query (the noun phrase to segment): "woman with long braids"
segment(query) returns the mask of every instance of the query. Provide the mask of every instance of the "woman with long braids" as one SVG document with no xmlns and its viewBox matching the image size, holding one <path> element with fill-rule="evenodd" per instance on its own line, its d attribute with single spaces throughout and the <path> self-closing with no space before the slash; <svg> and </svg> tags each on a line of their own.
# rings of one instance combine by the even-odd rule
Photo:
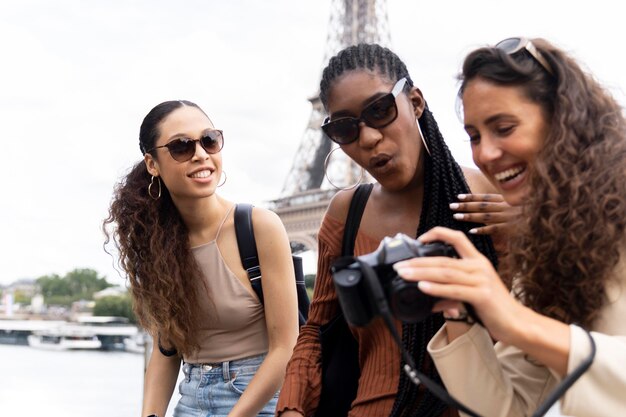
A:
<svg viewBox="0 0 626 417">
<path fill-rule="evenodd" d="M 435 226 L 442 225 L 467 232 L 478 225 L 456 221 L 449 205 L 458 202 L 457 195 L 471 192 L 486 193 L 493 189 L 477 170 L 462 170 L 453 159 L 419 89 L 414 86 L 404 63 L 390 50 L 374 44 L 362 44 L 346 48 L 332 58 L 323 72 L 320 88 L 320 98 L 330 116 L 322 127 L 327 136 L 340 145 L 341 149 L 377 181 L 367 202 L 355 243 L 355 256 L 374 251 L 384 237 L 401 233 L 415 237 Z M 323 220 L 318 236 L 319 244 L 318 273 L 307 324 L 302 327 L 279 399 L 277 412 L 281 417 L 314 415 L 323 389 L 322 385 L 319 330 L 339 313 L 339 306 L 330 271 L 331 262 L 341 254 L 342 234 L 354 190 L 339 192 L 333 199 Z M 414 385 L 401 370 L 402 364 L 400 350 L 382 321 L 377 319 L 368 326 L 350 329 L 358 343 L 358 358 L 360 374 L 356 396 L 352 401 L 348 416 L 418 416 L 422 417 L 451 416 L 457 414 L 430 393 Z M 417 324 L 404 324 L 396 319 L 395 324 L 404 344 L 420 368 L 436 380 L 440 380 L 426 352 L 426 345 L 443 323 L 442 315 L 436 314 Z M 495 262 L 495 253 L 488 237 L 474 234 L 472 240 L 488 258 Z"/>
<path fill-rule="evenodd" d="M 145 377 L 142 416 L 164 416 L 176 382 L 182 359 L 185 377 L 178 386 L 181 397 L 173 413 L 177 417 L 204 415 L 241 416 L 273 416 L 280 385 L 298 333 L 297 304 L 289 242 L 282 223 L 274 213 L 260 208 L 253 208 L 252 218 L 263 282 L 264 307 L 254 292 L 241 262 L 234 227 L 233 204 L 216 193 L 220 178 L 224 178 L 221 152 L 225 137 L 197 105 L 188 101 L 167 101 L 156 106 L 146 115 L 140 128 L 139 145 L 144 157 L 117 186 L 108 217 L 104 223 L 107 240 L 112 236 L 119 251 L 120 264 L 127 274 L 137 316 L 142 326 L 153 336 L 154 346 Z"/>
<path fill-rule="evenodd" d="M 567 53 L 541 39 L 509 38 L 492 47 L 480 48 L 469 54 L 464 61 L 459 94 L 463 102 L 465 130 L 469 134 L 474 161 L 511 205 L 522 206 L 523 213 L 509 241 L 509 250 L 498 275 L 490 263 L 462 234 L 440 227 L 420 237 L 422 241 L 442 240 L 454 245 L 462 259 L 422 258 L 396 264 L 399 274 L 407 279 L 419 281 L 419 288 L 428 294 L 448 299 L 434 308 L 457 318 L 463 308 L 450 300 L 469 302 L 485 326 L 448 322 L 430 343 L 429 350 L 449 392 L 482 416 L 530 416 L 546 400 L 557 384 L 592 363 L 560 400 L 561 413 L 570 417 L 626 416 L 626 136 L 626 122 L 621 105 Z M 504 286 L 500 277 L 513 283 L 513 294 Z"/>
</svg>

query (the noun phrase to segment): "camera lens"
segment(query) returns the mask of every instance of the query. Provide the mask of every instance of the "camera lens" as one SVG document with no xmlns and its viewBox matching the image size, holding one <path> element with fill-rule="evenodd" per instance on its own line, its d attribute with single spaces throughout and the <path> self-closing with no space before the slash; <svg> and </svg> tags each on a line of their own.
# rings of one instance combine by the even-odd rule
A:
<svg viewBox="0 0 626 417">
<path fill-rule="evenodd" d="M 389 297 L 393 314 L 400 320 L 409 323 L 416 323 L 424 320 L 429 315 L 437 299 L 421 292 L 415 283 L 409 282 L 404 280 L 397 275 L 391 282 Z"/>
</svg>

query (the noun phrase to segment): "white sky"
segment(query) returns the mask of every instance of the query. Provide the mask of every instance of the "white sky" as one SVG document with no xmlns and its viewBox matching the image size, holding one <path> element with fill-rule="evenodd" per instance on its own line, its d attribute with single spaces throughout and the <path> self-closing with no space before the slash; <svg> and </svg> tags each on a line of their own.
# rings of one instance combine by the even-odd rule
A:
<svg viewBox="0 0 626 417">
<path fill-rule="evenodd" d="M 106 216 L 113 185 L 140 156 L 137 136 L 142 117 L 157 103 L 171 99 L 188 99 L 198 103 L 225 132 L 224 165 L 229 180 L 220 192 L 230 200 L 260 204 L 278 196 L 309 118 L 310 105 L 306 98 L 316 93 L 325 50 L 331 0 L 296 1 L 204 0 L 170 2 L 161 0 L 0 0 L 0 131 L 3 137 L 0 158 L 0 284 L 55 273 L 62 275 L 75 268 L 93 268 L 116 284 L 124 283 L 112 267 L 113 261 L 102 249 L 101 220 Z M 393 49 L 404 59 L 416 84 L 421 88 L 455 156 L 462 164 L 471 165 L 469 146 L 455 113 L 456 75 L 464 55 L 472 49 L 513 35 L 542 36 L 572 52 L 612 91 L 621 103 L 625 103 L 626 69 L 623 43 L 626 39 L 626 22 L 619 2 L 604 0 L 503 1 L 493 0 L 452 1 L 387 0 Z"/>
</svg>

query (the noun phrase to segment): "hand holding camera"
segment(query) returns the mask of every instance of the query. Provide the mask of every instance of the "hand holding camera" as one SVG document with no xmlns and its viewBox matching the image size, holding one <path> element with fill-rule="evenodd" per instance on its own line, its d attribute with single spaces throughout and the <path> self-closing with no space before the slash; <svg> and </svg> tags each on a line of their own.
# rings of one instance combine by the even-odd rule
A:
<svg viewBox="0 0 626 417">
<path fill-rule="evenodd" d="M 415 258 L 397 263 L 394 267 L 399 276 L 408 281 L 417 282 L 420 290 L 430 296 L 448 300 L 457 300 L 465 303 L 465 307 L 471 306 L 493 339 L 512 345 L 519 337 L 519 332 L 528 327 L 528 311 L 510 292 L 499 276 L 491 262 L 480 253 L 464 233 L 442 227 L 435 227 L 421 236 L 419 240 L 427 244 L 433 242 L 445 242 L 454 247 L 459 259 L 425 257 Z M 448 308 L 439 304 L 436 309 Z"/>
<path fill-rule="evenodd" d="M 424 244 L 400 233 L 392 238 L 386 236 L 375 251 L 358 257 L 342 257 L 334 262 L 331 269 L 339 301 L 347 321 L 353 326 L 365 326 L 374 318 L 384 313 L 388 305 L 395 318 L 408 323 L 414 323 L 424 320 L 431 312 L 435 303 L 441 299 L 424 293 L 418 287 L 415 282 L 408 281 L 399 276 L 393 267 L 395 263 L 413 258 L 430 257 L 438 257 L 459 258 L 453 247 L 445 243 L 439 242 Z M 468 313 L 477 321 L 472 308 L 467 305 Z"/>
</svg>

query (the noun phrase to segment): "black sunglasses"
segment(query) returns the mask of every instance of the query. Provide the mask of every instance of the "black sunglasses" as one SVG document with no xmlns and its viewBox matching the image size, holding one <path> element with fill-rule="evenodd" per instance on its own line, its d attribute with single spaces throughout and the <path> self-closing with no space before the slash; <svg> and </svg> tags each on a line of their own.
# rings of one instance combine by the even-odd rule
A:
<svg viewBox="0 0 626 417">
<path fill-rule="evenodd" d="M 172 158 L 179 162 L 185 162 L 191 159 L 194 155 L 196 151 L 196 143 L 199 142 L 202 148 L 209 154 L 216 154 L 223 148 L 224 140 L 222 130 L 210 130 L 204 134 L 204 136 L 199 139 L 192 139 L 185 137 L 175 139 L 164 145 L 155 147 L 147 151 L 147 153 L 160 148 L 167 148 Z"/>
<path fill-rule="evenodd" d="M 396 98 L 403 89 L 407 81 L 406 77 L 399 80 L 394 86 L 391 92 L 368 104 L 362 111 L 358 118 L 352 117 L 342 117 L 331 121 L 329 117 L 324 120 L 324 124 L 321 127 L 324 133 L 332 140 L 340 145 L 343 145 L 351 143 L 358 139 L 360 131 L 360 122 L 364 122 L 367 126 L 378 129 L 386 127 L 394 121 L 398 115 L 398 111 L 396 103 Z"/>
<path fill-rule="evenodd" d="M 499 49 L 509 55 L 513 55 L 520 51 L 524 50 L 528 52 L 546 71 L 552 75 L 554 75 L 553 71 L 547 61 L 538 49 L 534 45 L 531 40 L 523 37 L 513 37 L 502 40 L 495 45 L 495 48 Z"/>
</svg>

